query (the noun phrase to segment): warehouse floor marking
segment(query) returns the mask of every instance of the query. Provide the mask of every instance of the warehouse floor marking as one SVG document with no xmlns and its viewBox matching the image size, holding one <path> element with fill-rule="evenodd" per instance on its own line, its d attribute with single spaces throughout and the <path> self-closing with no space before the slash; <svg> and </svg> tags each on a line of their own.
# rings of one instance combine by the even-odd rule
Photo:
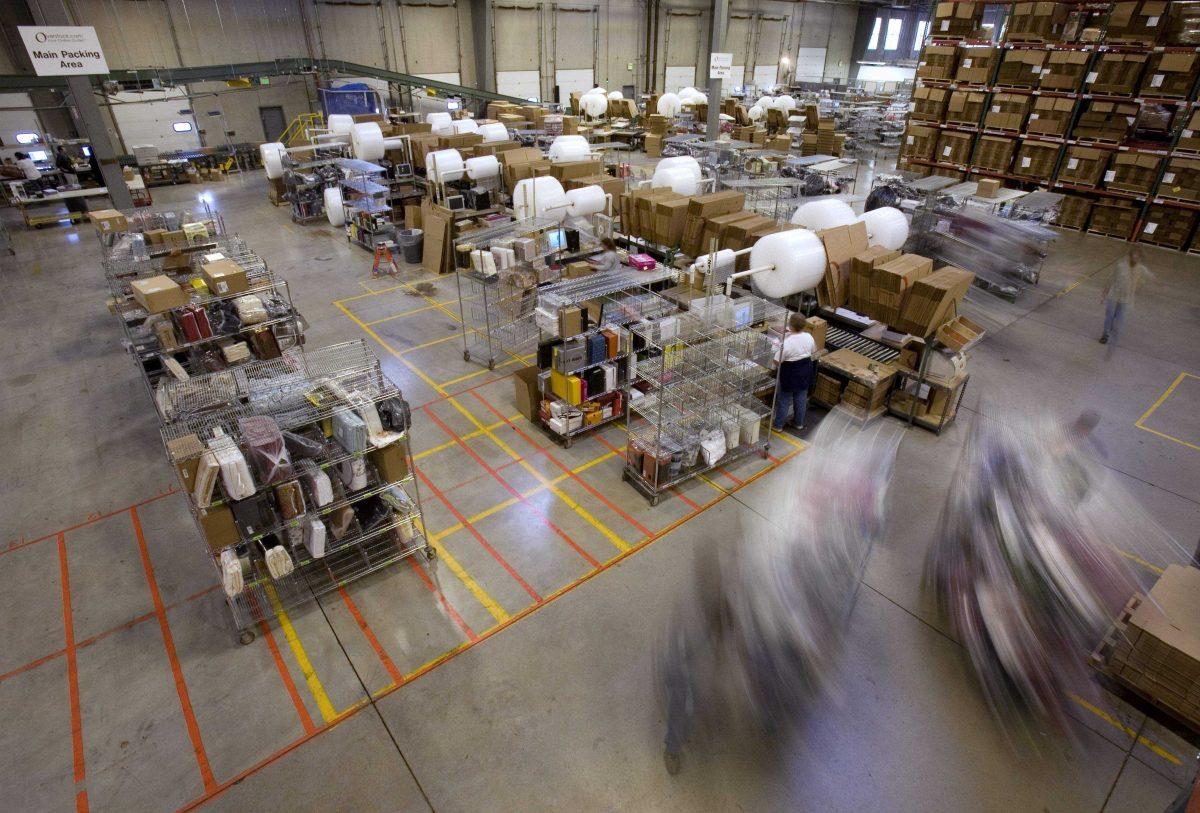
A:
<svg viewBox="0 0 1200 813">
<path fill-rule="evenodd" d="M 1183 439 L 1146 425 L 1147 421 L 1165 405 L 1168 411 L 1171 407 L 1167 402 L 1182 385 L 1190 379 L 1200 381 L 1200 377 L 1186 372 L 1181 372 L 1162 394 L 1135 422 L 1136 427 L 1194 450 L 1200 451 L 1200 437 L 1194 438 L 1195 442 Z M 1193 417 L 1200 413 L 1200 398 L 1193 396 L 1188 401 L 1187 407 Z M 1176 402 L 1183 396 L 1177 395 Z"/>
</svg>

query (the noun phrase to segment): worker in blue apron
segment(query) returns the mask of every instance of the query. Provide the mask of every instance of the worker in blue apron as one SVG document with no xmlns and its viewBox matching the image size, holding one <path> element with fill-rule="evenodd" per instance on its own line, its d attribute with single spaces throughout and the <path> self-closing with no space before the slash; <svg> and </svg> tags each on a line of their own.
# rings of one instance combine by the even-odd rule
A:
<svg viewBox="0 0 1200 813">
<path fill-rule="evenodd" d="M 783 431 L 789 416 L 792 412 L 792 429 L 803 430 L 809 389 L 812 385 L 815 364 L 812 357 L 816 349 L 812 335 L 804 331 L 805 318 L 797 312 L 789 317 L 787 333 L 777 352 L 776 359 L 780 366 L 773 425 L 776 431 Z"/>
</svg>

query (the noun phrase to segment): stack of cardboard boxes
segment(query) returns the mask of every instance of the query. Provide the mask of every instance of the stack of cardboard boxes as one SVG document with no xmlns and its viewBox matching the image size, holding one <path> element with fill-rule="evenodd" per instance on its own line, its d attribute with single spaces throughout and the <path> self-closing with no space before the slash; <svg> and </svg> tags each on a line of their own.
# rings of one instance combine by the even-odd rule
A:
<svg viewBox="0 0 1200 813">
<path fill-rule="evenodd" d="M 974 274 L 951 266 L 947 266 L 913 282 L 902 304 L 900 314 L 893 327 L 916 336 L 924 337 L 933 334 L 938 328 L 957 314 L 957 309 L 974 278 Z"/>
<path fill-rule="evenodd" d="M 1113 4 L 1106 24 L 1105 41 L 1111 43 L 1142 45 L 1150 46 L 1156 44 L 1166 27 L 1164 21 L 1167 15 L 1168 3 L 1161 0 L 1135 0 L 1131 2 L 1118 2 Z"/>
<path fill-rule="evenodd" d="M 979 137 L 972 164 L 982 170 L 998 173 L 1007 173 L 1009 168 L 1012 163 L 1018 140 L 1008 137 L 986 135 Z"/>
<path fill-rule="evenodd" d="M 948 2 L 939 2 L 934 8 L 934 17 L 930 30 L 930 36 L 940 39 L 973 39 L 986 38 L 986 31 L 982 30 L 982 20 L 985 4 L 958 0 Z"/>
<path fill-rule="evenodd" d="M 1079 90 L 1087 72 L 1087 66 L 1091 56 L 1088 52 L 1073 50 L 1055 50 L 1048 53 L 1038 86 L 1040 90 L 1072 93 Z"/>
<path fill-rule="evenodd" d="M 1012 174 L 1040 182 L 1045 182 L 1052 174 L 1059 155 L 1059 148 L 1056 144 L 1046 143 L 1027 139 L 1022 141 L 1013 163 Z"/>
<path fill-rule="evenodd" d="M 984 118 L 984 129 L 1001 130 L 1015 132 L 1022 130 L 1031 106 L 1032 97 L 1026 94 L 1012 93 L 995 93 L 992 97 L 990 106 Z"/>
<path fill-rule="evenodd" d="M 988 93 L 980 91 L 955 90 L 951 94 L 947 106 L 945 122 L 970 127 L 978 126 L 987 104 Z"/>
<path fill-rule="evenodd" d="M 1001 87 L 1032 88 L 1038 87 L 1046 60 L 1047 52 L 1043 50 L 1005 49 L 1003 56 L 994 84 Z"/>
<path fill-rule="evenodd" d="M 1196 203 L 1200 203 L 1200 160 L 1193 158 L 1175 157 L 1170 159 L 1165 171 L 1157 194 L 1162 197 Z"/>
<path fill-rule="evenodd" d="M 1195 53 L 1165 52 L 1150 54 L 1140 88 L 1139 95 L 1147 97 L 1177 98 L 1182 99 L 1188 97 L 1200 71 L 1200 60 Z"/>
<path fill-rule="evenodd" d="M 1089 140 L 1117 144 L 1125 140 L 1131 131 L 1133 124 L 1140 112 L 1140 106 L 1135 102 L 1121 102 L 1096 100 L 1082 102 L 1084 106 L 1070 135 L 1077 140 Z"/>
<path fill-rule="evenodd" d="M 916 71 L 916 77 L 923 80 L 947 82 L 953 79 L 957 65 L 958 49 L 952 45 L 931 45 L 925 46 L 921 53 Z"/>
<path fill-rule="evenodd" d="M 1175 249 L 1184 249 L 1196 219 L 1196 213 L 1190 210 L 1162 204 L 1151 204 L 1142 219 L 1138 241 Z"/>
<path fill-rule="evenodd" d="M 1136 53 L 1103 52 L 1098 55 L 1085 79 L 1085 84 L 1088 92 L 1098 94 L 1132 96 L 1138 88 L 1142 73 L 1148 60 L 1148 54 Z"/>
<path fill-rule="evenodd" d="M 1074 113 L 1076 101 L 1072 98 L 1040 96 L 1034 100 L 1027 119 L 1026 132 L 1051 137 L 1065 137 Z"/>
<path fill-rule="evenodd" d="M 931 86 L 921 86 L 914 89 L 912 95 L 911 110 L 909 116 L 909 120 L 920 121 L 939 122 L 943 120 L 950 93 L 948 89 Z"/>
<path fill-rule="evenodd" d="M 1005 36 L 1008 42 L 1054 42 L 1061 38 L 1070 9 L 1066 3 L 1044 2 L 1021 2 L 1014 5 L 1008 19 L 1008 24 Z"/>
<path fill-rule="evenodd" d="M 1059 169 L 1058 179 L 1065 182 L 1082 186 L 1097 186 L 1102 180 L 1111 154 L 1108 150 L 1078 146 L 1072 146 L 1067 149 L 1065 159 Z"/>
<path fill-rule="evenodd" d="M 1089 231 L 1096 233 L 1125 239 L 1129 239 L 1138 217 L 1139 209 L 1134 202 L 1121 199 L 1104 197 L 1094 199 Z"/>
<path fill-rule="evenodd" d="M 961 46 L 958 58 L 958 65 L 954 78 L 959 85 L 972 85 L 987 86 L 991 81 L 992 71 L 999 57 L 1000 49 L 992 46 Z"/>
<path fill-rule="evenodd" d="M 1110 167 L 1106 172 L 1104 178 L 1106 188 L 1138 194 L 1149 194 L 1158 178 L 1161 162 L 1159 157 L 1151 154 L 1119 152 L 1112 157 Z"/>
</svg>

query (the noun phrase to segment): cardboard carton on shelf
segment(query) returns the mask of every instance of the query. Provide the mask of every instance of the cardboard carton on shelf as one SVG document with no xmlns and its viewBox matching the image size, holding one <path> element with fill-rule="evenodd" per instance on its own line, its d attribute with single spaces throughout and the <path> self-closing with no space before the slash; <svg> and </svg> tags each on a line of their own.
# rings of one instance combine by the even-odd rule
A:
<svg viewBox="0 0 1200 813">
<path fill-rule="evenodd" d="M 1083 186 L 1096 186 L 1102 181 L 1112 153 L 1107 150 L 1077 146 L 1068 147 L 1063 163 L 1059 169 L 1058 180 Z"/>
<path fill-rule="evenodd" d="M 644 149 L 647 156 L 654 157 L 662 157 L 664 135 L 653 133 L 647 133 L 644 138 Z"/>
<path fill-rule="evenodd" d="M 954 90 L 951 94 L 947 105 L 946 118 L 947 123 L 971 127 L 976 127 L 979 123 L 987 104 L 988 96 L 987 92 L 977 91 Z"/>
<path fill-rule="evenodd" d="M 965 165 L 970 161 L 975 135 L 971 133 L 966 133 L 954 131 L 942 131 L 939 136 L 932 160 L 942 163 Z"/>
<path fill-rule="evenodd" d="M 1156 194 L 1160 196 L 1176 199 L 1200 203 L 1200 159 L 1180 157 L 1174 157 L 1169 160 Z"/>
<path fill-rule="evenodd" d="M 915 282 L 929 275 L 933 269 L 933 260 L 914 254 L 906 254 L 875 267 L 871 281 L 869 315 L 887 325 L 895 325 L 899 319 L 903 303 L 909 290 Z"/>
<path fill-rule="evenodd" d="M 1175 149 L 1193 152 L 1200 152 L 1200 107 L 1187 114 L 1187 118 Z"/>
<path fill-rule="evenodd" d="M 1099 56 L 1084 80 L 1087 92 L 1098 94 L 1121 95 L 1132 95 L 1136 90 L 1148 59 L 1148 54 L 1136 53 L 1103 52 Z"/>
<path fill-rule="evenodd" d="M 1005 36 L 1008 42 L 1055 42 L 1061 38 L 1069 13 L 1069 6 L 1063 3 L 1047 2 L 1023 2 L 1015 4 L 1009 17 Z"/>
<path fill-rule="evenodd" d="M 1106 188 L 1148 195 L 1157 179 L 1162 159 L 1158 156 L 1141 153 L 1117 153 L 1113 157 L 1104 178 Z"/>
<path fill-rule="evenodd" d="M 1054 168 L 1061 147 L 1056 144 L 1047 144 L 1042 141 L 1032 141 L 1027 139 L 1023 141 L 1013 160 L 1013 174 L 1030 179 L 1041 181 L 1048 179 Z"/>
<path fill-rule="evenodd" d="M 227 257 L 210 262 L 202 263 L 200 267 L 202 277 L 209 291 L 216 296 L 221 296 L 248 291 L 249 284 L 246 272 L 239 264 Z"/>
<path fill-rule="evenodd" d="M 1187 98 L 1200 72 L 1200 61 L 1196 53 L 1174 52 L 1150 53 L 1139 91 L 1139 96 L 1150 97 Z"/>
<path fill-rule="evenodd" d="M 1083 84 L 1091 54 L 1085 51 L 1069 50 L 1056 50 L 1050 52 L 1046 60 L 1038 87 L 1043 91 L 1077 92 Z"/>
<path fill-rule="evenodd" d="M 937 128 L 918 124 L 910 122 L 907 127 L 902 140 L 901 154 L 906 158 L 912 159 L 931 160 L 939 132 Z"/>
<path fill-rule="evenodd" d="M 1040 84 L 1043 68 L 1046 62 L 1047 52 L 1043 50 L 1025 49 L 1005 49 L 996 75 L 995 84 L 999 86 L 1034 88 Z"/>
<path fill-rule="evenodd" d="M 707 219 L 721 215 L 740 211 L 744 208 L 745 194 L 731 189 L 706 195 L 693 196 L 689 202 L 681 247 L 685 254 L 694 257 L 706 251 L 709 247 L 702 245 L 705 223 Z"/>
<path fill-rule="evenodd" d="M 1058 216 L 1055 224 L 1062 227 L 1080 230 L 1085 229 L 1092 210 L 1092 200 L 1082 195 L 1069 194 L 1061 201 Z"/>
<path fill-rule="evenodd" d="M 187 291 L 181 286 L 165 274 L 143 279 L 133 280 L 130 284 L 134 300 L 149 313 L 161 313 L 187 304 L 189 300 Z"/>
<path fill-rule="evenodd" d="M 972 163 L 981 169 L 998 173 L 1007 173 L 1012 163 L 1014 153 L 1018 143 L 1016 139 L 1002 136 L 980 136 Z"/>
<path fill-rule="evenodd" d="M 931 335 L 943 324 L 956 315 L 958 306 L 974 278 L 974 273 L 950 266 L 946 266 L 921 279 L 915 281 L 904 300 L 898 320 L 893 326 L 915 336 L 924 337 Z"/>
<path fill-rule="evenodd" d="M 988 129 L 994 129 L 1019 131 L 1024 128 L 1026 118 L 1029 113 L 1032 101 L 1032 97 L 1027 94 L 1011 93 L 995 93 L 992 98 L 990 106 L 984 118 L 983 126 Z"/>
<path fill-rule="evenodd" d="M 1117 2 L 1113 4 L 1107 21 L 1104 40 L 1108 43 L 1134 44 L 1147 46 L 1156 44 L 1165 32 L 1168 3 L 1160 0 L 1134 0 L 1130 2 Z"/>
<path fill-rule="evenodd" d="M 930 28 L 930 37 L 972 37 L 982 24 L 984 4 L 959 0 L 948 2 L 940 2 L 935 6 L 933 22 Z"/>
<path fill-rule="evenodd" d="M 1138 236 L 1139 241 L 1177 249 L 1184 248 L 1196 220 L 1196 212 L 1173 206 L 1158 204 L 1151 204 L 1143 217 Z"/>
<path fill-rule="evenodd" d="M 748 211 L 738 211 L 723 215 L 719 215 L 706 220 L 701 245 L 700 253 L 709 252 L 715 240 L 718 249 L 725 248 L 727 241 L 727 232 L 731 226 L 741 221 L 756 217 L 756 213 Z"/>
<path fill-rule="evenodd" d="M 993 68 L 996 64 L 999 54 L 999 49 L 991 46 L 961 46 L 958 61 L 958 66 L 953 79 L 958 83 L 985 85 L 990 83 Z"/>
<path fill-rule="evenodd" d="M 913 89 L 909 118 L 914 121 L 923 121 L 938 122 L 943 119 L 950 93 L 948 89 L 924 85 Z"/>
<path fill-rule="evenodd" d="M 104 209 L 88 212 L 88 218 L 98 233 L 107 234 L 128 231 L 128 221 L 122 213 L 113 209 Z"/>
<path fill-rule="evenodd" d="M 854 255 L 851 259 L 848 300 L 848 307 L 855 312 L 869 315 L 871 284 L 875 267 L 888 262 L 900 256 L 900 252 L 881 246 L 873 246 L 864 251 Z"/>
<path fill-rule="evenodd" d="M 961 352 L 969 349 L 979 342 L 986 333 L 986 329 L 966 316 L 959 315 L 941 326 L 937 331 L 936 335 L 940 343 L 956 352 Z"/>
<path fill-rule="evenodd" d="M 1065 137 L 1068 128 L 1074 113 L 1076 100 L 1071 98 L 1041 96 L 1034 100 L 1027 119 L 1026 128 L 1026 133 L 1057 137 Z"/>
<path fill-rule="evenodd" d="M 958 50 L 954 45 L 928 45 L 921 51 L 916 72 L 916 76 L 921 79 L 943 81 L 950 81 L 953 77 L 957 66 Z"/>
<path fill-rule="evenodd" d="M 1124 141 L 1132 131 L 1140 112 L 1140 106 L 1133 102 L 1120 102 L 1097 100 L 1084 101 L 1084 106 L 1070 134 L 1074 138 L 1080 140 L 1092 140 L 1118 144 Z"/>
<path fill-rule="evenodd" d="M 1098 198 L 1093 201 L 1092 213 L 1088 229 L 1092 232 L 1118 237 L 1122 239 L 1130 239 L 1138 215 L 1139 209 L 1134 202 L 1120 199 L 1104 198 Z"/>
</svg>

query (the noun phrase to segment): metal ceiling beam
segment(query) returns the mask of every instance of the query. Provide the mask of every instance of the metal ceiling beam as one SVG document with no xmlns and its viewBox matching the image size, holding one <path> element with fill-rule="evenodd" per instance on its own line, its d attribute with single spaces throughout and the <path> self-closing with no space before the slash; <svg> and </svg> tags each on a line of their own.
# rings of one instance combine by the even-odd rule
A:
<svg viewBox="0 0 1200 813">
<path fill-rule="evenodd" d="M 300 58 L 288 58 L 266 61 L 180 68 L 149 68 L 134 70 L 116 70 L 105 76 L 92 77 L 97 81 L 141 81 L 157 79 L 163 84 L 172 86 L 207 81 L 224 81 L 251 76 L 270 76 L 321 73 L 338 73 L 378 79 L 414 88 L 427 87 L 451 95 L 524 104 L 527 100 L 486 90 L 477 89 L 340 60 Z M 43 87 L 65 88 L 66 83 L 61 77 L 41 77 L 30 75 L 0 75 L 0 90 L 24 90 Z"/>
</svg>

